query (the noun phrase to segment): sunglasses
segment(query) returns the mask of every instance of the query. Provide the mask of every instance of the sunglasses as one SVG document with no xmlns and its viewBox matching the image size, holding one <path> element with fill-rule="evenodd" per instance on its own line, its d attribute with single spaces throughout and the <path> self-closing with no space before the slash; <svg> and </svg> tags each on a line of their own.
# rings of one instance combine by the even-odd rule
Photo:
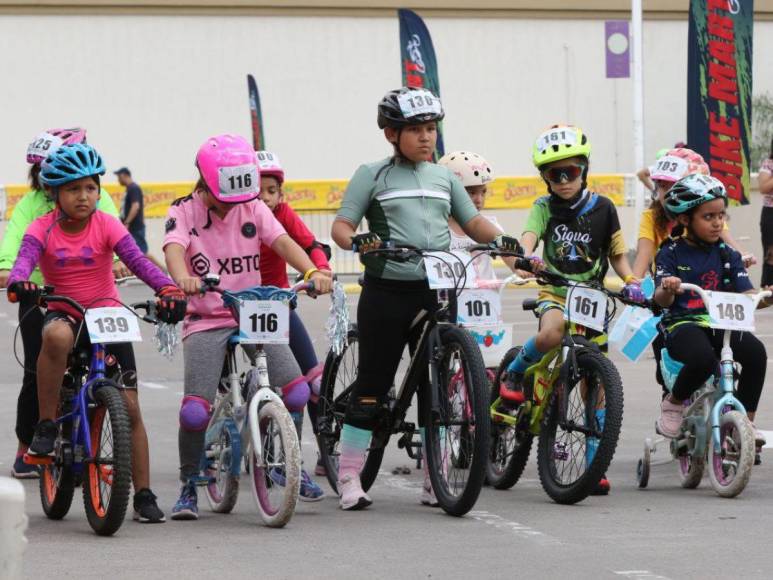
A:
<svg viewBox="0 0 773 580">
<path fill-rule="evenodd" d="M 552 183 L 567 183 L 575 180 L 580 177 L 585 169 L 585 165 L 568 165 L 570 166 L 555 167 L 547 169 L 542 172 L 543 177 Z"/>
</svg>

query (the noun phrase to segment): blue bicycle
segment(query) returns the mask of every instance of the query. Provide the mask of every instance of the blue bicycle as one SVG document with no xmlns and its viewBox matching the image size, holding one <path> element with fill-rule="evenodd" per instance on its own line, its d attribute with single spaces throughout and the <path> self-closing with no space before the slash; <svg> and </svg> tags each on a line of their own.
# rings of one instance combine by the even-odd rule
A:
<svg viewBox="0 0 773 580">
<path fill-rule="evenodd" d="M 114 377 L 120 377 L 120 370 L 114 358 L 106 353 L 105 344 L 93 343 L 90 349 L 79 347 L 77 339 L 61 386 L 59 415 L 56 420 L 59 430 L 53 457 L 41 458 L 25 456 L 25 462 L 41 465 L 40 494 L 43 510 L 48 518 L 58 520 L 64 518 L 71 506 L 75 488 L 82 484 L 85 510 L 89 524 L 98 535 L 108 536 L 114 534 L 122 525 L 128 505 L 132 479 L 131 466 L 131 431 L 129 415 L 121 393 L 122 385 Z M 87 309 L 69 297 L 54 295 L 52 287 L 45 287 L 40 302 L 41 306 L 56 302 L 67 304 L 85 316 Z M 135 315 L 150 323 L 156 323 L 154 301 L 132 304 L 132 310 L 145 309 L 145 316 L 127 310 L 127 316 Z M 127 318 L 117 317 L 102 323 L 119 327 L 128 326 Z"/>
</svg>

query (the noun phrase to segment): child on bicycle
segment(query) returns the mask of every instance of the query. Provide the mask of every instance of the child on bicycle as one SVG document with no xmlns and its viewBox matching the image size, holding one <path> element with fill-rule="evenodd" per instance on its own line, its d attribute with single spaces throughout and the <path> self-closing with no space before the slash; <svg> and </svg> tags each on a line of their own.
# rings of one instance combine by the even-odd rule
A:
<svg viewBox="0 0 773 580">
<path fill-rule="evenodd" d="M 183 483 L 179 499 L 172 510 L 172 520 L 198 520 L 196 483 L 199 479 L 200 459 L 204 450 L 204 439 L 230 338 L 239 327 L 230 310 L 225 307 L 219 294 L 212 292 L 201 295 L 201 277 L 210 272 L 220 275 L 220 289 L 236 291 L 262 284 L 259 266 L 261 244 L 266 244 L 298 271 L 304 273 L 304 280 L 313 282 L 316 293 L 330 292 L 331 278 L 319 271 L 303 250 L 289 237 L 264 203 L 259 200 L 259 173 L 255 152 L 243 137 L 225 134 L 206 139 L 195 156 L 199 179 L 192 193 L 173 202 L 168 214 L 164 247 L 167 267 L 172 277 L 191 298 L 183 326 L 184 394 L 179 415 L 180 425 L 179 436 L 180 478 Z M 271 385 L 281 385 L 286 406 L 291 412 L 302 410 L 309 398 L 310 389 L 287 345 L 264 345 L 268 360 Z M 284 475 L 272 471 L 272 476 L 280 486 Z"/>
<path fill-rule="evenodd" d="M 404 87 L 387 93 L 378 105 L 377 123 L 393 149 L 391 157 L 358 167 L 347 187 L 342 204 L 332 227 L 332 238 L 342 249 L 363 252 L 380 247 L 382 240 L 424 249 L 447 250 L 450 243 L 448 220 L 451 215 L 470 237 L 484 243 L 496 240 L 507 249 L 517 249 L 517 240 L 503 236 L 495 226 L 479 215 L 464 188 L 448 169 L 431 162 L 437 139 L 437 124 L 445 117 L 440 100 L 426 89 Z M 365 267 L 364 284 L 357 311 L 359 334 L 358 376 L 350 397 L 341 435 L 338 480 L 341 508 L 345 510 L 363 509 L 372 503 L 370 497 L 363 491 L 360 478 L 373 428 L 394 378 L 404 348 L 410 337 L 412 322 L 422 310 L 437 310 L 437 296 L 428 286 L 425 269 L 416 258 L 404 263 L 371 256 L 362 256 Z M 421 498 L 423 504 L 438 505 L 426 473 Z M 356 231 L 363 218 L 367 219 L 371 232 L 358 235 Z"/>
<path fill-rule="evenodd" d="M 27 148 L 26 159 L 30 165 L 29 174 L 30 191 L 26 192 L 14 207 L 0 247 L 0 288 L 6 288 L 11 269 L 19 251 L 24 233 L 32 222 L 55 208 L 55 203 L 40 182 L 39 177 L 41 163 L 61 145 L 86 143 L 86 130 L 79 128 L 51 129 L 36 136 Z M 38 406 L 35 370 L 40 349 L 43 319 L 43 313 L 37 305 L 24 303 L 19 306 L 19 328 L 22 339 L 24 359 L 24 374 L 17 402 L 16 431 L 18 442 L 17 452 L 11 473 L 15 478 L 35 478 L 39 476 L 38 465 L 24 464 L 23 457 L 31 441 L 38 418 Z M 109 194 L 103 190 L 96 208 L 118 218 L 118 212 Z M 124 265 L 115 260 L 113 270 L 116 278 L 128 275 Z M 40 286 L 44 280 L 37 267 L 29 278 Z"/>
<path fill-rule="evenodd" d="M 261 180 L 260 191 L 260 199 L 265 203 L 288 234 L 306 252 L 319 271 L 332 274 L 328 260 L 330 251 L 329 247 L 317 241 L 312 233 L 302 220 L 284 200 L 282 189 L 285 174 L 276 154 L 266 151 L 258 151 L 257 155 Z M 322 372 L 324 365 L 318 361 L 311 339 L 297 312 L 294 308 L 290 313 L 290 348 L 311 390 L 311 396 L 307 404 L 312 425 L 316 433 L 317 407 Z M 287 262 L 265 243 L 261 245 L 260 262 L 260 271 L 263 284 L 286 288 L 290 286 L 287 274 Z M 300 498 L 305 501 L 317 501 L 324 498 L 324 493 L 321 487 L 310 478 L 305 469 L 301 473 L 302 480 Z M 302 429 L 303 410 L 292 413 L 300 441 Z M 325 475 L 323 464 L 318 461 L 315 474 Z"/>
<path fill-rule="evenodd" d="M 112 272 L 113 253 L 117 254 L 133 273 L 154 289 L 159 297 L 159 319 L 176 323 L 184 314 L 185 298 L 180 289 L 142 254 L 131 236 L 119 220 L 97 209 L 100 192 L 100 177 L 106 169 L 97 151 L 85 143 L 61 146 L 42 163 L 40 179 L 55 201 L 55 210 L 36 220 L 27 229 L 9 279 L 8 298 L 36 305 L 41 292 L 37 284 L 28 279 L 38 263 L 45 280 L 56 288 L 57 294 L 70 297 L 86 307 L 115 306 L 120 300 Z M 59 394 L 69 355 L 74 348 L 88 348 L 88 334 L 82 329 L 83 321 L 80 313 L 65 304 L 52 303 L 48 307 L 43 323 L 42 346 L 37 365 L 37 381 L 40 419 L 28 451 L 31 457 L 53 456 L 58 430 L 55 420 L 59 403 Z M 115 356 L 122 372 L 124 397 L 131 422 L 132 458 L 135 519 L 141 522 L 164 522 L 164 517 L 149 486 L 149 448 L 138 400 L 136 367 L 131 343 L 109 344 L 107 351 Z"/>
<path fill-rule="evenodd" d="M 530 256 L 535 270 L 544 268 L 577 282 L 602 282 L 610 264 L 625 283 L 623 291 L 631 300 L 643 300 L 643 294 L 627 260 L 626 249 L 615 206 L 609 199 L 587 189 L 591 145 L 580 127 L 555 125 L 539 136 L 533 148 L 533 162 L 547 186 L 550 195 L 538 199 L 529 214 L 521 240 L 526 256 Z M 500 383 L 500 396 L 506 403 L 517 406 L 524 402 L 523 377 L 527 368 L 539 362 L 543 356 L 561 343 L 565 328 L 564 311 L 567 288 L 547 286 L 538 295 L 539 332 L 524 344 Z M 604 476 L 593 493 L 607 495 L 611 486 Z M 599 428 L 604 429 L 605 409 L 597 409 L 596 416 Z M 544 246 L 541 259 L 532 254 L 541 240 Z M 588 446 L 588 463 L 592 461 L 593 447 Z"/>
<path fill-rule="evenodd" d="M 670 394 L 663 399 L 657 426 L 661 434 L 672 438 L 678 436 L 682 420 L 683 403 L 717 371 L 724 333 L 711 330 L 705 305 L 699 297 L 680 289 L 682 283 L 695 284 L 705 289 L 726 292 L 755 293 L 739 252 L 728 246 L 721 238 L 726 215 L 727 197 L 723 184 L 715 178 L 695 173 L 677 181 L 665 195 L 663 205 L 669 217 L 678 223 L 671 237 L 662 247 L 656 257 L 656 289 L 654 300 L 666 310 L 660 327 L 669 357 L 681 366 Z M 748 417 L 753 423 L 764 382 L 767 364 L 766 348 L 754 334 L 733 332 L 730 342 L 736 360 L 742 368 L 738 383 L 737 398 L 745 407 Z M 755 428 L 755 438 L 758 449 L 765 444 L 764 436 Z"/>
</svg>

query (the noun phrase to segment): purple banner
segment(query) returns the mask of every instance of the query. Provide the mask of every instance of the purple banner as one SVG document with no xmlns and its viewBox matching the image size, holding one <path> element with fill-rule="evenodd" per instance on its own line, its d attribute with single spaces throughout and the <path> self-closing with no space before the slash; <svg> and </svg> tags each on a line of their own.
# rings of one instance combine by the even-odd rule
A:
<svg viewBox="0 0 773 580">
<path fill-rule="evenodd" d="M 606 78 L 630 78 L 630 56 L 629 25 L 629 21 L 605 21 L 605 28 Z"/>
</svg>

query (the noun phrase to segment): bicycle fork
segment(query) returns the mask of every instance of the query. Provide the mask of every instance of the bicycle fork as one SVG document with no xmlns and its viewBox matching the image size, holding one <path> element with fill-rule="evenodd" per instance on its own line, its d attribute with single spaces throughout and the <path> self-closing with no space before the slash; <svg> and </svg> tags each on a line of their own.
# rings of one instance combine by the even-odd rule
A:
<svg viewBox="0 0 773 580">
<path fill-rule="evenodd" d="M 261 405 L 268 402 L 274 402 L 283 407 L 284 403 L 281 398 L 271 389 L 269 379 L 266 352 L 259 346 L 254 360 L 258 379 L 257 392 L 250 398 L 247 416 L 243 419 L 249 424 L 249 429 L 242 429 L 242 441 L 244 449 L 248 449 L 250 444 L 254 451 L 258 464 L 262 465 L 264 460 L 263 455 L 263 448 L 259 425 L 258 411 Z"/>
</svg>

